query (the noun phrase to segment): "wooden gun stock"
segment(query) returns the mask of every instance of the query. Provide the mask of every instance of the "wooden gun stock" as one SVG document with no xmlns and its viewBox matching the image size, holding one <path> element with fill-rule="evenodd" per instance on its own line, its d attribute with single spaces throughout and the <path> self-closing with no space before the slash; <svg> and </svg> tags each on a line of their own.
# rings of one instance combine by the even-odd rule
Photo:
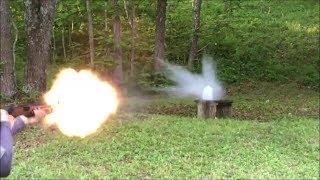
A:
<svg viewBox="0 0 320 180">
<path fill-rule="evenodd" d="M 31 105 L 26 105 L 22 106 L 12 106 L 7 108 L 8 114 L 14 116 L 12 117 L 17 117 L 21 115 L 23 115 L 27 117 L 32 117 L 36 114 L 34 114 L 34 109 L 41 108 L 49 109 L 49 107 L 44 105 L 35 106 Z"/>
</svg>

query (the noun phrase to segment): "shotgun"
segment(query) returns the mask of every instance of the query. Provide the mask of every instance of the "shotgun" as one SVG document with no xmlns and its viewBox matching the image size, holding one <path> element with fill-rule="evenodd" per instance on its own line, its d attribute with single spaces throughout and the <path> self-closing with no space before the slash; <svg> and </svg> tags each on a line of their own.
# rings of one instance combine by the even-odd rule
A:
<svg viewBox="0 0 320 180">
<path fill-rule="evenodd" d="M 50 113 L 52 111 L 50 107 L 46 105 L 20 105 L 16 106 L 10 106 L 5 108 L 6 111 L 7 109 L 8 114 L 14 116 L 12 117 L 17 117 L 21 115 L 23 115 L 27 117 L 31 117 L 35 116 L 34 111 L 36 109 L 41 108 L 39 109 L 43 109 L 48 113 Z"/>
</svg>

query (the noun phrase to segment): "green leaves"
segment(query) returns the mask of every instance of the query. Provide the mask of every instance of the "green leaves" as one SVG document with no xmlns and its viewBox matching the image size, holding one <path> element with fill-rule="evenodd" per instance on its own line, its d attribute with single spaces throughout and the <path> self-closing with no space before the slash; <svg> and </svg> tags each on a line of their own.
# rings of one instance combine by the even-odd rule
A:
<svg viewBox="0 0 320 180">
<path fill-rule="evenodd" d="M 271 1 L 263 0 L 259 1 L 221 0 L 216 1 L 210 0 L 204 0 L 202 5 L 199 44 L 199 56 L 206 54 L 212 55 L 217 62 L 220 78 L 226 83 L 230 83 L 250 81 L 270 81 L 279 82 L 296 81 L 302 84 L 318 88 L 318 69 L 319 59 L 318 36 L 319 31 L 318 10 L 319 3 L 315 1 L 302 1 L 297 0 L 285 1 Z M 87 59 L 84 54 L 88 50 L 87 25 L 85 4 L 83 0 L 74 0 L 72 1 L 58 1 L 55 23 L 56 62 L 64 63 L 62 47 L 62 28 L 64 32 L 68 62 Z M 166 79 L 156 78 L 149 78 L 153 72 L 154 52 L 156 1 L 142 0 L 127 0 L 135 3 L 139 38 L 136 39 L 136 72 L 139 82 L 145 85 L 151 85 L 164 86 L 168 83 Z M 190 47 L 192 32 L 192 2 L 188 0 L 168 1 L 166 28 L 166 39 L 165 46 L 166 60 L 175 64 L 186 65 Z M 100 59 L 109 59 L 105 61 L 112 61 L 113 45 L 112 19 L 115 10 L 110 1 L 98 0 L 93 0 L 92 5 L 95 45 L 99 62 L 96 63 L 110 68 L 114 67 Z M 16 50 L 18 56 L 16 64 L 23 64 L 25 54 L 24 50 L 26 45 L 24 14 L 25 6 L 22 0 L 10 1 L 13 18 L 19 30 L 19 37 Z M 123 1 L 119 0 L 119 5 L 117 9 L 121 15 L 122 40 L 121 44 L 124 56 L 124 71 L 130 70 L 131 30 L 126 18 Z M 195 61 L 195 71 L 200 71 L 199 61 Z M 24 74 L 23 68 L 18 67 L 18 74 Z M 229 3 L 229 10 L 225 11 L 225 2 Z M 150 75 L 147 79 L 146 74 Z"/>
</svg>

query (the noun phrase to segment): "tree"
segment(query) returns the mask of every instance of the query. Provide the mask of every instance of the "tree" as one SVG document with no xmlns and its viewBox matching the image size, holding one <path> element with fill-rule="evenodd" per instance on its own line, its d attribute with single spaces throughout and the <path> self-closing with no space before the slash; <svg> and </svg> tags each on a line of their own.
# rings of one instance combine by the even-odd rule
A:
<svg viewBox="0 0 320 180">
<path fill-rule="evenodd" d="M 131 28 L 131 47 L 130 64 L 130 76 L 132 77 L 134 76 L 135 68 L 135 59 L 136 41 L 137 37 L 138 39 L 137 25 L 135 7 L 134 0 L 130 0 L 128 1 L 124 0 L 124 5 L 126 12 L 129 24 Z"/>
<path fill-rule="evenodd" d="M 113 73 L 114 79 L 118 84 L 121 84 L 123 81 L 123 67 L 122 69 L 123 57 L 122 50 L 120 42 L 121 42 L 121 24 L 119 14 L 119 9 L 118 0 L 112 0 L 112 3 L 114 8 L 113 27 L 114 45 L 114 58 L 116 61 L 117 65 Z"/>
<path fill-rule="evenodd" d="M 47 83 L 46 79 L 47 73 L 47 68 L 50 57 L 51 38 L 53 29 L 53 23 L 55 12 L 56 4 L 56 0 L 25 0 L 26 12 L 27 39 L 27 58 L 26 91 L 28 92 L 32 91 L 39 92 L 45 92 Z"/>
<path fill-rule="evenodd" d="M 15 65 L 13 50 L 13 45 L 11 39 L 11 27 L 10 22 L 11 16 L 9 4 L 8 0 L 1 0 L 0 3 L 0 52 L 1 64 L 0 81 L 1 85 L 0 86 L 1 92 L 4 96 L 9 98 L 13 96 L 16 92 L 16 82 L 14 70 L 14 63 Z"/>
<path fill-rule="evenodd" d="M 167 0 L 157 0 L 157 8 L 156 25 L 155 44 L 155 70 L 158 71 L 161 69 L 162 64 L 164 60 L 165 54 L 165 30 L 166 12 Z"/>
<path fill-rule="evenodd" d="M 105 38 L 108 39 L 109 39 L 109 30 L 108 21 L 107 6 L 107 1 L 105 1 L 104 4 L 104 26 Z M 105 54 L 108 58 L 109 57 L 110 51 L 110 47 L 109 49 L 108 43 L 106 43 L 105 50 Z"/>
<path fill-rule="evenodd" d="M 200 27 L 200 18 L 201 6 L 202 0 L 194 0 L 193 3 L 193 35 L 191 43 L 191 47 L 190 49 L 188 63 L 188 67 L 191 69 L 193 65 L 193 62 L 197 55 L 198 47 L 198 42 Z"/>
<path fill-rule="evenodd" d="M 91 0 L 86 0 L 86 5 L 88 20 L 88 28 L 89 38 L 90 54 L 90 66 L 93 67 L 94 63 L 94 48 L 93 31 L 93 25 L 92 18 L 91 7 L 90 3 L 91 5 Z"/>
<path fill-rule="evenodd" d="M 66 53 L 65 42 L 65 38 L 64 33 L 65 35 L 65 29 L 63 25 L 62 24 L 61 33 L 61 38 L 63 53 L 63 57 L 65 61 L 67 57 Z"/>
</svg>

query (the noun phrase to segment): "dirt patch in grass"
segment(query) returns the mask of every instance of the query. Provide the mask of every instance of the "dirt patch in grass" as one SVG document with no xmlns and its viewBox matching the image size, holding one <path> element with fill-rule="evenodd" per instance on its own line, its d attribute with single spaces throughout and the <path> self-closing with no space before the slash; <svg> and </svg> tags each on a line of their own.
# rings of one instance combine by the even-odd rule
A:
<svg viewBox="0 0 320 180">
<path fill-rule="evenodd" d="M 148 106 L 145 110 L 146 113 L 153 114 L 171 115 L 184 116 L 185 116 L 189 117 L 196 116 L 197 111 L 196 106 L 192 105 L 182 104 L 178 104 L 180 105 L 168 106 Z"/>
</svg>

